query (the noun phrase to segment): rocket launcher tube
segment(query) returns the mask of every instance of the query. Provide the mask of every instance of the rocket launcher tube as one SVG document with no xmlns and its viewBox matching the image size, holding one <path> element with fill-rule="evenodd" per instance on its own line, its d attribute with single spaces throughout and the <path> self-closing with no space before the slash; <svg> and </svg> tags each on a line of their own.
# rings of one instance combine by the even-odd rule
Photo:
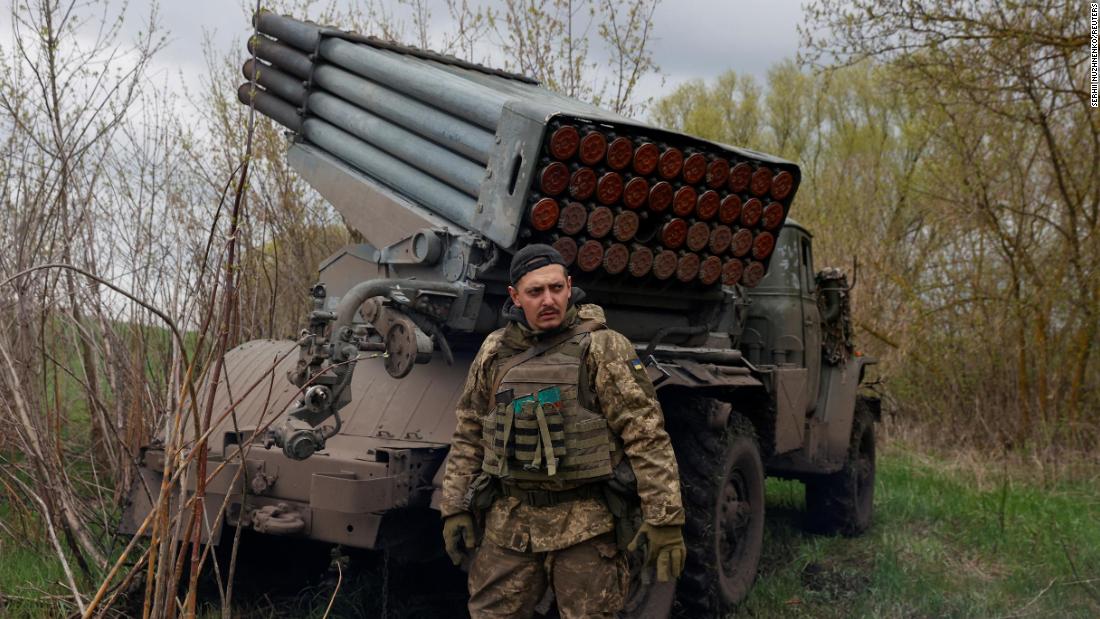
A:
<svg viewBox="0 0 1100 619">
<path fill-rule="evenodd" d="M 301 81 L 273 66 L 269 66 L 251 59 L 243 65 L 242 72 L 245 78 L 254 81 L 265 88 L 269 93 L 277 96 L 287 102 L 299 106 L 304 105 L 308 93 Z"/>
<path fill-rule="evenodd" d="M 493 134 L 462 119 L 408 97 L 386 87 L 329 64 L 323 64 L 317 67 L 313 75 L 314 83 L 321 88 L 351 102 L 364 109 L 387 119 L 395 124 L 419 134 L 482 164 L 487 163 L 493 144 Z"/>
<path fill-rule="evenodd" d="M 465 80 L 425 63 L 416 63 L 416 67 L 397 59 L 397 54 L 332 36 L 321 37 L 323 30 L 320 26 L 277 15 L 269 11 L 259 11 L 254 18 L 257 29 L 261 32 L 308 53 L 319 50 L 321 57 L 362 76 L 388 86 L 427 103 L 435 105 L 455 115 L 468 118 L 490 130 L 495 130 L 503 106 L 508 99 L 505 95 L 479 88 Z"/>
<path fill-rule="evenodd" d="M 316 47 L 319 40 L 322 27 L 318 25 L 279 15 L 270 11 L 262 9 L 254 14 L 253 22 L 258 31 L 278 39 L 303 51 L 312 52 Z"/>
<path fill-rule="evenodd" d="M 324 92 L 315 92 L 309 96 L 309 109 L 333 125 L 353 134 L 368 144 L 375 146 L 441 180 L 470 196 L 477 198 L 481 180 L 485 173 L 485 168 L 432 142 Z"/>
<path fill-rule="evenodd" d="M 495 131 L 504 105 L 510 99 L 501 93 L 480 88 L 468 81 L 422 63 L 413 71 L 410 63 L 400 61 L 397 54 L 333 37 L 322 40 L 319 51 L 323 58 L 346 69 L 455 115 L 466 118 L 491 131 Z"/>
<path fill-rule="evenodd" d="M 251 37 L 248 42 L 247 49 L 258 58 L 267 62 L 301 79 L 308 79 L 313 64 L 307 55 L 293 48 L 278 42 L 262 34 Z"/>
<path fill-rule="evenodd" d="M 459 225 L 470 229 L 474 228 L 472 217 L 475 212 L 476 203 L 474 199 L 431 176 L 411 167 L 381 150 L 317 118 L 309 118 L 302 125 L 302 132 L 308 140 L 385 184 L 397 188 L 439 215 Z"/>
<path fill-rule="evenodd" d="M 302 120 L 296 108 L 282 99 L 254 86 L 250 83 L 244 83 L 238 89 L 238 98 L 241 103 L 255 107 L 255 109 L 296 133 L 302 131 Z"/>
</svg>

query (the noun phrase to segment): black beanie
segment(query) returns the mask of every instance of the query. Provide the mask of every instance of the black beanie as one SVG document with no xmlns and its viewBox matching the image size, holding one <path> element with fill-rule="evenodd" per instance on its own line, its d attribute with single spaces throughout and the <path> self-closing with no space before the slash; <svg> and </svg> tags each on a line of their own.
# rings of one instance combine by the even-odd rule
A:
<svg viewBox="0 0 1100 619">
<path fill-rule="evenodd" d="M 563 257 L 555 248 L 545 244 L 531 244 L 520 249 L 514 255 L 510 267 L 510 281 L 514 285 L 527 273 L 551 264 L 567 266 Z"/>
</svg>

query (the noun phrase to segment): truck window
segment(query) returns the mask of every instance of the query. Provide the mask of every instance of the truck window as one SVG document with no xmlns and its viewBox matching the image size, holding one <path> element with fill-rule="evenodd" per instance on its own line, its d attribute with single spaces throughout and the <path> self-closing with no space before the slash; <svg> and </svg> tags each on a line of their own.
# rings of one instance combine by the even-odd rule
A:
<svg viewBox="0 0 1100 619">
<path fill-rule="evenodd" d="M 767 274 L 757 288 L 785 289 L 796 293 L 803 287 L 800 283 L 802 277 L 799 242 L 800 235 L 790 228 L 784 227 L 779 234 L 775 250 L 770 263 Z"/>
</svg>

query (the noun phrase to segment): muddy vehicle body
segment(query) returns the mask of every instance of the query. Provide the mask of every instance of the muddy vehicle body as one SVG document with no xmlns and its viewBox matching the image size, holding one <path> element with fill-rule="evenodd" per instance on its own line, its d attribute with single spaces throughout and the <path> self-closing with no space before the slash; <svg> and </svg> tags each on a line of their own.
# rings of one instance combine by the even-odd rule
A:
<svg viewBox="0 0 1100 619">
<path fill-rule="evenodd" d="M 438 507 L 443 468 L 455 424 L 454 409 L 472 359 L 486 334 L 501 326 L 510 253 L 530 242 L 551 242 L 572 260 L 573 282 L 606 311 L 608 325 L 633 340 L 660 397 L 681 470 L 687 519 L 688 565 L 678 585 L 658 586 L 639 573 L 625 616 L 666 616 L 675 607 L 688 616 L 712 616 L 742 600 L 753 582 L 762 547 L 765 474 L 805 481 L 810 521 L 822 531 L 856 535 L 870 525 L 878 399 L 858 393 L 869 359 L 852 352 L 846 278 L 837 270 L 814 271 L 811 233 L 787 217 L 801 175 L 795 163 L 650 127 L 547 91 L 527 78 L 268 13 L 260 13 L 240 97 L 293 132 L 287 159 L 368 241 L 343 248 L 321 265 L 308 326 L 298 341 L 251 340 L 226 355 L 226 378 L 216 397 L 204 541 L 218 545 L 234 527 L 353 548 L 380 549 L 415 560 L 442 553 Z M 142 451 L 140 470 L 149 487 L 159 487 L 164 451 L 154 443 Z M 123 519 L 122 531 L 133 532 L 150 509 L 149 498 L 135 489 Z"/>
</svg>

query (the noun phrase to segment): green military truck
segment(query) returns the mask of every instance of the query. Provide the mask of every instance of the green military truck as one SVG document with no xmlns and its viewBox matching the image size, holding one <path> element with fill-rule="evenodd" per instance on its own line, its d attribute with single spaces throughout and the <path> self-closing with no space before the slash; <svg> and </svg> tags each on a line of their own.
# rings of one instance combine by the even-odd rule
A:
<svg viewBox="0 0 1100 619">
<path fill-rule="evenodd" d="M 442 475 L 466 371 L 484 336 L 501 325 L 510 253 L 530 242 L 552 243 L 570 261 L 574 284 L 605 310 L 609 326 L 630 338 L 656 387 L 679 462 L 687 517 L 688 562 L 679 583 L 660 585 L 636 567 L 626 617 L 716 616 L 743 600 L 755 578 L 762 550 L 765 475 L 804 481 L 809 524 L 825 533 L 858 534 L 870 526 L 875 467 L 874 425 L 880 402 L 859 389 L 871 359 L 853 353 L 847 277 L 835 269 L 814 270 L 811 233 L 787 217 L 801 178 L 797 165 L 766 155 L 652 127 L 546 90 L 531 79 L 432 53 L 261 11 L 239 98 L 288 129 L 288 161 L 366 240 L 344 248 L 320 265 L 308 326 L 297 341 L 251 340 L 230 351 L 215 403 L 203 542 L 222 545 L 236 526 L 267 536 L 388 552 L 412 561 L 442 554 L 438 508 Z M 152 508 L 151 488 L 160 488 L 165 451 L 156 441 L 141 452 L 141 474 L 124 513 L 122 530 L 133 534 Z M 178 492 L 195 492 L 193 480 Z"/>
</svg>

